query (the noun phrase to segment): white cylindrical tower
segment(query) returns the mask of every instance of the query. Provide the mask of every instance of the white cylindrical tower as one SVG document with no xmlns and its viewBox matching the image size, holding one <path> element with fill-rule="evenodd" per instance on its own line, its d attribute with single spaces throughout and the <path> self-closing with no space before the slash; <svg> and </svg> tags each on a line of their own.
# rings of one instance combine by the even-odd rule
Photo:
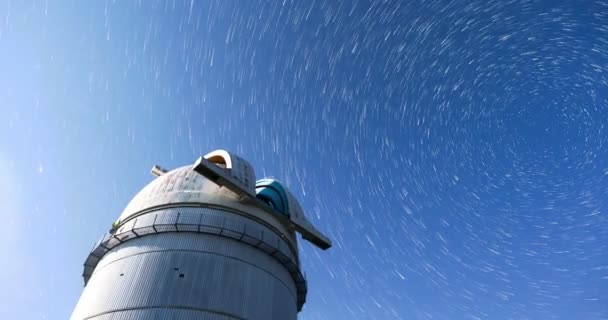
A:
<svg viewBox="0 0 608 320">
<path fill-rule="evenodd" d="M 223 150 L 218 150 L 198 159 L 195 164 L 168 171 L 156 165 L 151 172 L 158 177 L 135 196 L 108 233 L 97 242 L 85 262 L 83 275 L 86 286 L 70 319 L 130 319 L 232 319 L 288 320 L 296 318 L 306 299 L 307 285 L 300 268 L 295 231 L 324 250 L 331 246 L 331 242 L 307 221 L 298 203 L 290 192 L 276 180 L 262 179 L 256 183 L 254 171 L 246 161 Z"/>
</svg>

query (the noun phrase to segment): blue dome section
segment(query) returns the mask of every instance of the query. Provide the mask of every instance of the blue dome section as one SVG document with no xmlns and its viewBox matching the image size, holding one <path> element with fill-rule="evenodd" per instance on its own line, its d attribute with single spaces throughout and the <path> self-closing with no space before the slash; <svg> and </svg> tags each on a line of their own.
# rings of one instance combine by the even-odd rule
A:
<svg viewBox="0 0 608 320">
<path fill-rule="evenodd" d="M 270 206 L 277 211 L 288 217 L 290 216 L 289 213 L 288 200 L 286 192 L 284 188 L 279 181 L 272 179 L 261 179 L 256 182 L 256 197 Z"/>
</svg>

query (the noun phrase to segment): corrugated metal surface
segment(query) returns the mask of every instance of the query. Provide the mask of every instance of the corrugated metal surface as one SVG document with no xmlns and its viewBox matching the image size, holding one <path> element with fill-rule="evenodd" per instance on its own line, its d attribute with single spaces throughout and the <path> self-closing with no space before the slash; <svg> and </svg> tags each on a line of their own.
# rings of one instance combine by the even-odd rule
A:
<svg viewBox="0 0 608 320">
<path fill-rule="evenodd" d="M 159 308 L 152 308 L 150 309 L 124 310 L 119 312 L 114 312 L 89 318 L 91 320 L 134 320 L 139 319 L 162 320 L 170 319 L 183 320 L 239 320 L 241 319 L 204 311 L 183 309 Z"/>
<path fill-rule="evenodd" d="M 151 236 L 148 236 L 131 240 L 115 248 L 106 254 L 100 262 L 95 270 L 94 275 L 101 271 L 109 265 L 128 257 L 150 252 L 175 251 L 176 250 L 215 254 L 230 258 L 236 259 L 255 266 L 271 274 L 287 285 L 289 289 L 295 297 L 296 291 L 292 278 L 288 271 L 275 259 L 271 256 L 263 252 L 248 245 L 229 239 L 211 235 L 190 233 L 168 233 Z"/>
<path fill-rule="evenodd" d="M 174 233 L 178 232 L 192 234 L 195 229 L 194 222 L 198 223 L 197 232 L 215 236 L 207 239 L 229 238 L 221 240 L 222 245 L 210 250 L 224 250 L 224 240 L 232 239 L 241 242 L 259 249 L 267 254 L 266 258 L 272 257 L 281 264 L 290 274 L 296 286 L 297 306 L 299 311 L 305 302 L 307 286 L 298 266 L 298 261 L 296 251 L 285 238 L 267 227 L 245 217 L 226 211 L 203 207 L 173 207 L 169 208 L 160 208 L 137 217 L 124 223 L 114 234 L 108 234 L 99 241 L 85 262 L 84 278 L 86 285 L 101 259 L 110 250 L 121 247 L 129 248 L 135 245 L 124 246 L 123 245 L 141 237 L 147 237 L 161 233 Z M 213 240 L 202 242 L 193 241 L 194 246 L 186 250 L 210 251 L 204 248 L 207 242 L 212 245 Z M 171 249 L 176 248 L 174 244 L 167 243 L 164 241 L 156 244 L 157 250 Z M 259 256 L 259 251 L 253 251 Z"/>
<path fill-rule="evenodd" d="M 208 234 L 170 232 L 149 235 L 124 242 L 107 253 L 99 263 L 84 291 L 72 318 L 81 319 L 117 310 L 108 318 L 99 319 L 148 319 L 153 318 L 192 319 L 192 312 L 182 312 L 179 308 L 212 311 L 239 319 L 296 319 L 297 310 L 295 283 L 287 269 L 275 258 L 262 250 L 232 239 Z M 173 307 L 163 311 L 167 316 L 154 315 L 153 310 L 141 311 L 126 311 L 135 308 L 163 307 Z M 122 311 L 131 314 L 122 317 Z"/>
</svg>

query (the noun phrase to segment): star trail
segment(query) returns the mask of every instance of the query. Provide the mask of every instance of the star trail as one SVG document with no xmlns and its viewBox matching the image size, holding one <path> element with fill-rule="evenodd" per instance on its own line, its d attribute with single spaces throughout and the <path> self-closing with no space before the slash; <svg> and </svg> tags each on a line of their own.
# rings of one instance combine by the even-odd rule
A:
<svg viewBox="0 0 608 320">
<path fill-rule="evenodd" d="M 309 283 L 308 300 L 299 318 L 307 319 L 608 319 L 608 2 L 602 1 L 426 1 L 148 1 L 84 3 L 7 2 L 0 8 L 0 36 L 2 100 L 2 136 L 17 135 L 35 147 L 28 152 L 8 138 L 0 138 L 0 158 L 12 170 L 30 172 L 22 190 L 54 174 L 63 176 L 60 196 L 35 201 L 22 194 L 23 216 L 13 223 L 23 234 L 43 227 L 33 225 L 26 214 L 35 203 L 55 217 L 72 221 L 57 228 L 97 226 L 116 214 L 148 178 L 144 171 L 158 162 L 169 167 L 186 164 L 209 150 L 222 147 L 251 160 L 258 176 L 268 175 L 284 181 L 299 199 L 310 220 L 332 238 L 335 247 L 324 253 L 302 243 L 303 266 Z M 62 241 L 78 238 L 80 251 L 72 249 L 67 260 L 51 262 L 57 278 L 70 283 L 68 297 L 77 297 L 80 287 L 78 268 L 95 239 L 83 231 Z M 58 283 L 30 284 L 61 308 L 36 311 L 48 318 L 65 319 L 77 298 L 49 297 Z M 94 180 L 96 193 L 64 209 L 55 202 L 76 197 L 81 180 Z M 88 164 L 79 177 L 65 174 L 87 157 Z M 93 202 L 98 213 L 73 220 L 85 209 Z M 74 266 L 69 273 L 58 266 L 68 263 Z"/>
</svg>

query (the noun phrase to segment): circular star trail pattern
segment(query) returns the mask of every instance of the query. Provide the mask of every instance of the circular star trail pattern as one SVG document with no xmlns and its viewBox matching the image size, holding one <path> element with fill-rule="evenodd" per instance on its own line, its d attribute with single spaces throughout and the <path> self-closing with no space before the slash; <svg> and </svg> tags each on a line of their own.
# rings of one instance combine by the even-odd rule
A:
<svg viewBox="0 0 608 320">
<path fill-rule="evenodd" d="M 128 199 L 136 190 L 122 186 L 148 163 L 176 168 L 215 148 L 225 148 L 251 161 L 258 176 L 273 176 L 287 183 L 312 221 L 333 240 L 333 248 L 323 252 L 301 241 L 301 258 L 309 283 L 308 299 L 299 319 L 608 319 L 608 1 L 548 1 L 285 1 L 149 1 L 70 4 L 62 16 L 52 5 L 36 4 L 27 10 L 40 13 L 41 38 L 61 42 L 41 63 L 43 71 L 73 79 L 50 95 L 93 107 L 69 112 L 101 123 L 55 121 L 60 132 L 69 137 L 87 137 L 88 127 L 103 133 L 105 137 L 80 143 L 91 167 L 105 168 L 95 159 L 120 159 L 132 169 L 115 170 L 105 200 Z M 14 9 L 6 17 L 0 38 L 13 36 L 18 24 L 33 18 Z"/>
<path fill-rule="evenodd" d="M 304 269 L 308 272 L 310 291 L 301 319 L 606 319 L 608 315 L 608 99 L 608 3 L 597 1 L 433 1 L 403 2 L 293 2 L 181 4 L 164 1 L 139 8 L 146 31 L 111 36 L 125 38 L 126 58 L 142 61 L 124 68 L 154 83 L 155 95 L 180 104 L 181 112 L 169 116 L 175 128 L 170 145 L 176 149 L 218 144 L 220 135 L 233 150 L 251 159 L 259 169 L 286 181 L 299 196 L 311 219 L 334 240 L 334 247 L 325 253 L 303 244 Z M 108 16 L 121 15 L 119 6 L 110 8 Z M 209 116 L 215 107 L 222 115 Z"/>
</svg>

